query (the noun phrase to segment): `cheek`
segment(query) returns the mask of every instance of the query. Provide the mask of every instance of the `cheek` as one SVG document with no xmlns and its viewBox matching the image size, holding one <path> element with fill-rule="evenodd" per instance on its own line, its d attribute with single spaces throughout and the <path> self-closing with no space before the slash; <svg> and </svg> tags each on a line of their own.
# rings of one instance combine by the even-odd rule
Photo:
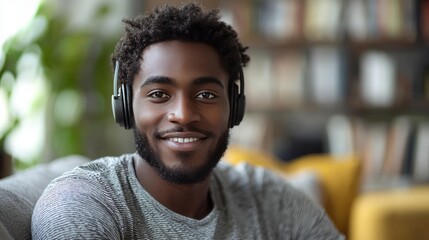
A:
<svg viewBox="0 0 429 240">
<path fill-rule="evenodd" d="M 223 130 L 222 131 L 226 128 L 228 128 L 229 116 L 229 105 L 227 101 L 226 103 L 219 106 L 217 108 L 215 111 L 212 111 L 205 114 L 206 121 L 210 122 L 212 126 L 218 126 L 219 130 Z"/>
<path fill-rule="evenodd" d="M 144 132 L 156 129 L 156 125 L 161 121 L 164 114 L 162 112 L 159 108 L 142 103 L 137 100 L 136 99 L 133 103 L 134 118 L 136 125 L 137 129 L 141 131 L 142 132 Z"/>
</svg>

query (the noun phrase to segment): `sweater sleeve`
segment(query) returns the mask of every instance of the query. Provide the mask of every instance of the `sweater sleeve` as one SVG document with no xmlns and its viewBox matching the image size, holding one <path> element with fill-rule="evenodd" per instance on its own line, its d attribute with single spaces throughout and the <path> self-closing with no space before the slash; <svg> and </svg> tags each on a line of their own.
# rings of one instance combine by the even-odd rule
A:
<svg viewBox="0 0 429 240">
<path fill-rule="evenodd" d="M 113 202 L 109 201 L 109 197 L 104 188 L 98 185 L 96 181 L 90 181 L 89 179 L 75 178 L 67 178 L 54 181 L 45 191 L 37 203 L 34 210 L 32 218 L 32 239 L 39 239 L 122 239 L 121 235 L 120 226 Z"/>
<path fill-rule="evenodd" d="M 309 236 L 306 237 L 306 239 L 326 239 L 341 240 L 345 240 L 344 236 L 338 232 L 339 233 L 334 233 L 337 232 L 337 231 L 329 218 L 326 214 L 324 214 L 319 216 L 319 217 L 308 233 Z"/>
</svg>

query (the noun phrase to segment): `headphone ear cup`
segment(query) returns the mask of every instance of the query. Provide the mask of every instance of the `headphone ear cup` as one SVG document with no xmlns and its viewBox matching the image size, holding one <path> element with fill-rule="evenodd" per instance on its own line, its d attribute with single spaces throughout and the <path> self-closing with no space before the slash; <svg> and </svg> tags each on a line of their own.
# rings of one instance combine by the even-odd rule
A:
<svg viewBox="0 0 429 240">
<path fill-rule="evenodd" d="M 133 113 L 132 110 L 132 91 L 130 85 L 126 84 L 122 84 L 121 87 L 122 99 L 122 103 L 124 111 L 123 110 L 124 125 L 123 125 L 125 129 L 130 129 L 132 126 Z"/>
<path fill-rule="evenodd" d="M 236 121 L 237 104 L 238 92 L 238 87 L 233 81 L 232 83 L 229 89 L 230 89 L 229 97 L 230 97 L 229 101 L 230 105 L 230 110 L 229 123 L 229 127 L 231 128 L 235 125 Z"/>
<path fill-rule="evenodd" d="M 239 81 L 240 85 L 235 84 L 233 81 L 233 86 L 229 89 L 232 89 L 233 93 L 231 95 L 233 99 L 232 98 L 233 107 L 230 108 L 233 109 L 233 113 L 231 113 L 232 119 L 231 117 L 232 122 L 230 122 L 230 128 L 231 128 L 240 124 L 243 119 L 245 113 L 246 101 L 244 93 L 244 77 L 243 70 L 244 69 L 240 68 L 239 75 Z"/>
<path fill-rule="evenodd" d="M 116 122 L 118 124 L 121 126 L 124 126 L 124 119 L 125 113 L 124 115 L 123 99 L 122 95 L 112 95 L 112 105 L 113 115 Z"/>
<path fill-rule="evenodd" d="M 234 125 L 239 125 L 243 119 L 245 111 L 245 106 L 246 102 L 245 100 L 245 96 L 244 94 L 240 94 L 237 99 L 236 108 L 238 109 L 236 109 Z"/>
</svg>

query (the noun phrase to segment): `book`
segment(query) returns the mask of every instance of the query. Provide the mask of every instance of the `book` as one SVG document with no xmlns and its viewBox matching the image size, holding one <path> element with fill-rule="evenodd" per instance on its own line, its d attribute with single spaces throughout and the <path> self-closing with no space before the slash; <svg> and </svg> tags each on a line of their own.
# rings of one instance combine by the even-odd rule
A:
<svg viewBox="0 0 429 240">
<path fill-rule="evenodd" d="M 273 55 L 272 68 L 273 78 L 275 86 L 274 90 L 275 96 L 275 102 L 277 106 L 284 107 L 298 107 L 302 106 L 305 102 L 305 70 L 306 66 L 304 54 L 298 51 L 284 51 Z"/>
<path fill-rule="evenodd" d="M 314 40 L 337 40 L 340 36 L 342 28 L 342 15 L 343 5 L 345 1 L 339 0 L 320 0 L 316 1 L 311 1 L 311 3 L 307 2 L 305 6 L 304 15 L 304 33 L 306 38 Z"/>
<path fill-rule="evenodd" d="M 367 0 L 349 0 L 346 5 L 345 10 L 346 31 L 349 37 L 354 40 L 364 40 L 368 38 L 368 21 Z"/>
<path fill-rule="evenodd" d="M 345 90 L 345 82 L 343 72 L 345 68 L 345 61 L 343 61 L 340 50 L 336 48 L 324 47 L 316 47 L 309 50 L 308 67 L 308 73 L 310 98 L 317 104 L 321 106 L 331 106 L 340 104 L 342 102 Z"/>
<path fill-rule="evenodd" d="M 377 39 L 379 36 L 378 17 L 378 13 L 377 8 L 378 10 L 377 3 L 378 0 L 367 0 L 367 5 L 366 10 L 367 8 L 368 30 L 368 38 Z"/>
<path fill-rule="evenodd" d="M 412 173 L 412 178 L 417 181 L 422 181 L 426 182 L 429 181 L 429 121 L 422 121 L 419 125 L 417 130 L 416 137 L 416 143 L 414 151 L 414 160 L 412 168 L 413 168 Z"/>
<path fill-rule="evenodd" d="M 362 171 L 363 182 L 368 183 L 379 180 L 381 176 L 385 157 L 385 153 L 387 144 L 387 136 L 388 128 L 387 123 L 383 122 L 370 122 L 372 123 L 367 123 L 365 131 L 365 140 L 363 148 L 364 148 Z"/>
<path fill-rule="evenodd" d="M 229 1 L 224 3 L 224 5 L 220 6 L 221 12 L 222 20 L 224 20 L 234 28 L 237 32 L 240 37 L 245 39 L 251 38 L 253 35 L 258 34 L 257 29 L 257 16 L 255 12 L 255 4 L 251 1 Z"/>
<path fill-rule="evenodd" d="M 406 38 L 407 40 L 414 41 L 417 39 L 418 35 L 418 26 L 419 24 L 417 23 L 418 19 L 418 12 L 419 10 L 417 5 L 417 1 L 415 0 L 409 1 L 411 0 L 402 0 L 402 6 L 401 4 L 403 19 L 404 19 L 403 28 L 402 38 Z"/>
<path fill-rule="evenodd" d="M 405 154 L 405 158 L 402 165 L 401 174 L 403 176 L 409 177 L 412 176 L 413 167 L 415 155 L 416 137 L 418 133 L 418 127 L 414 124 L 413 124 L 409 135 L 407 140 L 405 150 L 406 148 Z"/>
<path fill-rule="evenodd" d="M 407 149 L 409 146 L 408 142 L 410 139 L 413 126 L 413 122 L 410 117 L 406 116 L 399 116 L 394 119 L 391 124 L 389 130 L 387 138 L 386 154 L 383 165 L 383 176 L 386 176 L 388 178 L 396 178 L 400 177 L 403 165 L 404 165 L 406 154 L 409 150 Z"/>
<path fill-rule="evenodd" d="M 377 0 L 377 6 L 376 11 L 378 34 L 379 36 L 386 39 L 398 39 L 402 37 L 404 32 L 404 18 L 402 4 L 402 0 Z"/>
<path fill-rule="evenodd" d="M 363 101 L 370 106 L 381 107 L 389 107 L 393 105 L 395 100 L 396 84 L 396 68 L 395 63 L 391 57 L 386 54 L 388 53 L 373 51 L 365 53 L 361 58 L 360 61 L 361 79 L 360 90 Z"/>
<path fill-rule="evenodd" d="M 248 67 L 244 68 L 244 76 L 246 84 L 245 91 L 247 104 L 248 108 L 263 108 L 267 107 L 271 105 L 273 100 L 274 90 L 272 72 L 272 57 L 270 52 L 262 49 L 252 49 L 248 51 L 252 59 L 249 63 Z"/>
<path fill-rule="evenodd" d="M 333 116 L 329 118 L 326 125 L 328 142 L 329 150 L 329 154 L 336 156 L 342 156 L 347 155 L 356 154 L 354 147 L 353 129 L 351 121 L 349 117 L 344 115 L 339 114 Z"/>
<path fill-rule="evenodd" d="M 419 23 L 418 21 L 419 29 L 419 34 L 422 40 L 427 41 L 429 40 L 429 1 L 424 0 L 420 0 L 419 3 L 419 8 L 418 6 L 419 12 L 418 11 L 419 17 Z"/>
<path fill-rule="evenodd" d="M 260 1 L 257 9 L 258 11 L 258 28 L 260 33 L 266 37 L 272 39 L 290 39 L 297 38 L 299 34 L 300 22 L 300 13 L 301 9 L 298 0 L 272 0 L 270 1 Z"/>
</svg>

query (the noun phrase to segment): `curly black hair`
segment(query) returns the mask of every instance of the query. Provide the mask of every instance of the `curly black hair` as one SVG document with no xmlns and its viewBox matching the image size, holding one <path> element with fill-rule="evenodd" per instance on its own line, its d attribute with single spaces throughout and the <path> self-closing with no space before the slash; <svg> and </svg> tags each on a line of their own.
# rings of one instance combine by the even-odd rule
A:
<svg viewBox="0 0 429 240">
<path fill-rule="evenodd" d="M 125 29 L 124 34 L 117 44 L 112 57 L 113 66 L 118 59 L 120 63 L 119 79 L 120 83 L 132 84 L 134 76 L 138 73 L 142 59 L 142 54 L 145 47 L 158 42 L 173 40 L 178 40 L 200 42 L 206 43 L 214 47 L 219 52 L 223 66 L 229 75 L 231 80 L 237 80 L 240 68 L 246 66 L 250 59 L 245 52 L 248 49 L 242 45 L 238 39 L 236 31 L 231 26 L 220 20 L 219 10 L 205 10 L 197 3 L 189 3 L 180 7 L 176 7 L 167 5 L 163 7 L 157 7 L 150 13 L 145 15 L 141 15 L 132 19 L 124 19 Z"/>
</svg>

